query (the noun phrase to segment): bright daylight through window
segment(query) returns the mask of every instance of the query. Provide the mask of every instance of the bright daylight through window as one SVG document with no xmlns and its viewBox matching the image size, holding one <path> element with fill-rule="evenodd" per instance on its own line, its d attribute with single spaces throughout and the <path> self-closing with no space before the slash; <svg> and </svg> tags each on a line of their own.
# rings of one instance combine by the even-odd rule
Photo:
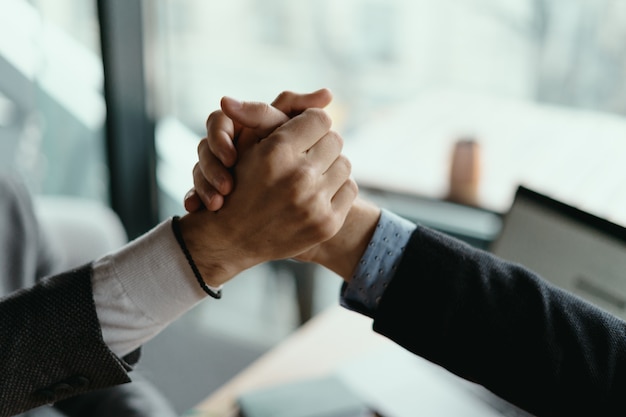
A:
<svg viewBox="0 0 626 417">
<path fill-rule="evenodd" d="M 220 97 L 226 94 L 244 100 L 270 100 L 283 89 L 304 92 L 327 86 L 336 96 L 329 110 L 346 141 L 345 153 L 352 161 L 358 182 L 441 198 L 447 192 L 451 151 L 458 140 L 470 138 L 480 145 L 481 163 L 478 203 L 490 209 L 505 210 L 518 183 L 523 183 L 617 221 L 625 222 L 626 188 L 621 158 L 626 150 L 626 71 L 626 45 L 621 41 L 626 34 L 626 3 L 619 1 L 489 0 L 453 1 L 407 0 L 293 1 L 289 0 L 175 1 L 145 1 L 146 41 L 150 87 L 158 121 L 159 181 L 164 192 L 177 202 L 191 183 L 187 168 L 195 158 L 195 145 L 202 136 L 205 117 L 218 106 Z"/>
</svg>

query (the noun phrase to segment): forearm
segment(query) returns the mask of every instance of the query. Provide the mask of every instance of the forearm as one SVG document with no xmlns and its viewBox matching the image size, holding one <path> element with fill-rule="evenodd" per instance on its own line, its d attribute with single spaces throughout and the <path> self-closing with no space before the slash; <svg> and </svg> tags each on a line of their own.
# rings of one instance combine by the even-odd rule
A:
<svg viewBox="0 0 626 417">
<path fill-rule="evenodd" d="M 418 228 L 411 239 L 397 272 L 380 301 L 374 323 L 375 329 L 413 352 L 430 360 L 465 378 L 481 384 L 508 400 L 539 415 L 624 415 L 622 394 L 626 388 L 626 325 L 618 319 L 549 284 L 532 272 L 518 265 L 509 263 L 427 228 Z"/>
</svg>

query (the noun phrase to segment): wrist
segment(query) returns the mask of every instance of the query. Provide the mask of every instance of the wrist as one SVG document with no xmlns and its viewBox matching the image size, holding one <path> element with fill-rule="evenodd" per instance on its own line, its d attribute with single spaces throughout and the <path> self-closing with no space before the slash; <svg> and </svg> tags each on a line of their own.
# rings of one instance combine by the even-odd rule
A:
<svg viewBox="0 0 626 417">
<path fill-rule="evenodd" d="M 224 233 L 214 226 L 217 220 L 214 212 L 202 211 L 188 214 L 179 219 L 179 225 L 182 239 L 196 267 L 201 280 L 207 285 L 217 289 L 236 275 L 254 264 L 253 262 L 246 263 L 246 258 L 232 250 Z"/>
<path fill-rule="evenodd" d="M 307 260 L 317 263 L 331 270 L 341 276 L 345 281 L 349 282 L 374 233 L 381 213 L 380 208 L 358 197 L 353 204 L 341 230 L 331 239 L 320 244 Z"/>
</svg>

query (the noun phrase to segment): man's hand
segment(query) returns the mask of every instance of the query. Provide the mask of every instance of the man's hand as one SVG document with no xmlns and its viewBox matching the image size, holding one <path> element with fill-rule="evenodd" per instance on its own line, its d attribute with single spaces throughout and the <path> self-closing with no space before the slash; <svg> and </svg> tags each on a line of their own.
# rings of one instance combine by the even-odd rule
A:
<svg viewBox="0 0 626 417">
<path fill-rule="evenodd" d="M 245 138 L 241 129 L 238 140 L 246 140 L 244 152 L 240 152 L 234 169 L 236 184 L 218 212 L 200 211 L 186 215 L 181 221 L 183 236 L 208 285 L 218 286 L 241 271 L 264 261 L 293 257 L 334 236 L 340 229 L 357 193 L 357 186 L 350 178 L 350 163 L 341 153 L 343 143 L 341 137 L 330 129 L 332 121 L 322 109 L 308 109 L 276 128 L 263 140 Z M 223 104 L 224 110 L 236 113 L 251 105 L 258 109 L 264 106 L 239 103 L 227 99 Z M 271 115 L 265 119 L 275 117 L 284 121 L 288 116 L 267 105 Z M 260 131 L 265 128 L 262 123 L 249 132 Z"/>
<path fill-rule="evenodd" d="M 186 199 L 185 205 L 189 211 L 201 208 L 200 197 L 208 210 L 219 210 L 223 201 L 223 197 L 231 191 L 234 183 L 232 177 L 227 169 L 235 163 L 238 154 L 232 142 L 242 135 L 247 135 L 253 142 L 262 139 L 264 134 L 271 131 L 292 116 L 301 112 L 308 105 L 315 103 L 325 106 L 331 97 L 327 89 L 307 95 L 302 95 L 286 92 L 281 94 L 271 107 L 261 103 L 245 103 L 235 110 L 228 99 L 222 102 L 223 110 L 212 114 L 207 122 L 207 136 L 199 146 L 199 161 L 194 170 L 194 188 L 199 191 Z M 380 208 L 357 197 L 344 224 L 336 236 L 299 254 L 296 258 L 303 261 L 309 261 L 321 264 L 335 272 L 346 280 L 350 280 L 353 272 L 365 249 L 373 233 L 380 214 Z M 235 130 L 234 125 L 239 127 L 238 134 Z"/>
<path fill-rule="evenodd" d="M 207 137 L 200 141 L 198 148 L 199 161 L 193 169 L 194 188 L 187 193 L 184 200 L 184 205 L 187 211 L 192 212 L 199 210 L 204 206 L 211 211 L 218 211 L 222 206 L 224 197 L 231 192 L 234 184 L 232 175 L 228 168 L 232 168 L 237 161 L 238 153 L 245 152 L 251 145 L 266 137 L 274 130 L 288 120 L 309 108 L 324 108 L 332 101 L 332 93 L 327 89 L 321 89 L 309 94 L 301 94 L 285 91 L 278 95 L 271 105 L 263 103 L 242 103 L 242 108 L 234 101 L 225 97 L 221 103 L 222 109 L 214 112 L 209 116 L 206 123 Z"/>
</svg>

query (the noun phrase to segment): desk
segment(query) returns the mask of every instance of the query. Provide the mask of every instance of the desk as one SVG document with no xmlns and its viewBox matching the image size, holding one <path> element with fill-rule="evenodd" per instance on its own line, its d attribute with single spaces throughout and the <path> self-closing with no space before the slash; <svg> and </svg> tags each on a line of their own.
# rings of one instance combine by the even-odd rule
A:
<svg viewBox="0 0 626 417">
<path fill-rule="evenodd" d="M 404 416 L 425 415 L 433 417 L 446 417 L 462 415 L 466 417 L 501 417 L 505 415 L 531 416 L 492 394 L 482 387 L 456 377 L 439 367 L 408 352 L 389 340 L 371 331 L 372 320 L 340 307 L 335 307 L 315 317 L 283 342 L 267 353 L 185 415 L 189 417 L 237 417 L 236 398 L 244 392 L 277 384 L 331 374 L 337 375 L 354 390 L 365 398 L 371 406 L 388 416 Z"/>
<path fill-rule="evenodd" d="M 226 384 L 212 394 L 195 408 L 203 417 L 235 417 L 238 413 L 235 403 L 237 396 L 248 390 L 299 379 L 327 374 L 333 371 L 340 363 L 358 355 L 393 343 L 387 339 L 371 331 L 372 320 L 366 317 L 339 307 L 334 307 L 313 318 L 284 341 L 257 360 Z"/>
<path fill-rule="evenodd" d="M 371 319 L 339 307 L 334 307 L 315 317 L 283 342 L 260 358 L 192 410 L 185 416 L 208 417 L 236 417 L 238 413 L 236 402 L 237 397 L 244 392 L 277 384 L 331 374 L 337 375 L 368 402 L 372 407 L 387 416 L 408 416 L 423 415 L 433 417 L 445 417 L 462 415 L 466 417 L 501 417 L 505 415 L 530 416 L 524 412 L 500 399 L 483 388 L 454 376 L 441 368 L 414 355 L 371 330 Z"/>
</svg>

